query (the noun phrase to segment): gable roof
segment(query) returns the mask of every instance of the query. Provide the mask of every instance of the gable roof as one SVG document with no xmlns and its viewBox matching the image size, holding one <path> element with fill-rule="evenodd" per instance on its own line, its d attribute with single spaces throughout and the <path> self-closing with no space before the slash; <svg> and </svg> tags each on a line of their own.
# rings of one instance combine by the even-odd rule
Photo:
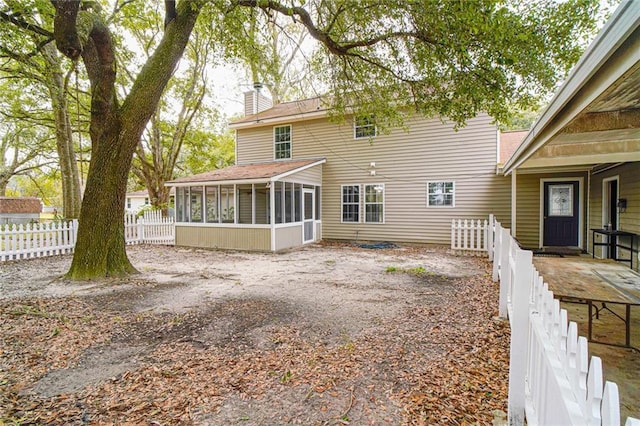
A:
<svg viewBox="0 0 640 426">
<path fill-rule="evenodd" d="M 259 124 L 276 124 L 274 123 L 297 121 L 317 116 L 321 117 L 326 115 L 329 108 L 326 98 L 320 97 L 281 103 L 256 114 L 249 115 L 233 121 L 229 123 L 229 128 L 234 129 L 247 127 Z"/>
<path fill-rule="evenodd" d="M 220 169 L 191 176 L 179 178 L 166 183 L 166 185 L 177 186 L 192 183 L 220 182 L 224 181 L 229 182 L 239 182 L 250 183 L 254 181 L 260 181 L 275 180 L 292 173 L 298 172 L 310 167 L 324 163 L 327 160 L 323 159 L 294 160 L 274 161 L 270 162 L 235 165 Z"/>
<path fill-rule="evenodd" d="M 42 204 L 38 198 L 32 197 L 0 197 L 0 213 L 12 214 L 27 213 L 35 214 L 36 213 L 41 213 L 42 209 Z"/>
<path fill-rule="evenodd" d="M 631 161 L 640 161 L 640 59 L 640 1 L 625 0 L 620 5 L 582 56 L 540 117 L 534 124 L 523 142 L 504 166 L 504 173 L 508 174 L 517 168 L 566 167 L 578 166 L 587 167 L 597 164 Z"/>
</svg>

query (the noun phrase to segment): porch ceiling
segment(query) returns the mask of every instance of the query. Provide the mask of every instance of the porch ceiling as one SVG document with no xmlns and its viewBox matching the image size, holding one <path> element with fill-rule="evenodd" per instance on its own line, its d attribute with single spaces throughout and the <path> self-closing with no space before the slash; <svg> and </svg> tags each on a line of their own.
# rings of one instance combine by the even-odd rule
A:
<svg viewBox="0 0 640 426">
<path fill-rule="evenodd" d="M 519 167 L 523 168 L 576 165 L 593 165 L 601 163 L 640 161 L 640 61 L 632 71 L 620 78 L 559 132 Z"/>
<path fill-rule="evenodd" d="M 591 167 L 598 164 L 636 161 L 640 161 L 640 2 L 629 1 L 622 4 L 585 53 L 567 80 L 559 90 L 516 152 L 506 163 L 504 169 L 505 175 L 516 169 L 524 171 L 529 169 L 574 166 Z"/>
</svg>

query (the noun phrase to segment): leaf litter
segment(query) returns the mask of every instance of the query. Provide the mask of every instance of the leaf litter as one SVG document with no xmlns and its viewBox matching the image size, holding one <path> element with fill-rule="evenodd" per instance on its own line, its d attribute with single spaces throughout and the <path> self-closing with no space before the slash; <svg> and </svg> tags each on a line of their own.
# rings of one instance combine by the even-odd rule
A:
<svg viewBox="0 0 640 426">
<path fill-rule="evenodd" d="M 17 297 L 0 300 L 0 424 L 244 424 L 360 425 L 364 424 L 457 425 L 492 424 L 495 412 L 506 411 L 509 328 L 506 322 L 496 318 L 498 287 L 491 280 L 487 261 L 474 258 L 454 258 L 445 251 L 413 246 L 364 254 L 362 249 L 341 245 L 324 245 L 306 250 L 305 255 L 326 268 L 336 268 L 352 257 L 373 256 L 378 269 L 368 278 L 354 274 L 353 282 L 327 273 L 324 290 L 353 292 L 361 282 L 367 284 L 357 297 L 367 301 L 367 309 L 381 309 L 362 319 L 350 304 L 338 305 L 337 323 L 322 315 L 332 306 L 317 295 L 316 311 L 283 294 L 258 294 L 250 292 L 203 299 L 197 306 L 180 310 L 136 309 L 131 297 L 155 295 L 167 288 L 141 274 L 134 289 L 79 296 L 41 297 Z M 478 273 L 466 276 L 451 276 L 440 271 L 430 274 L 385 275 L 385 261 L 396 264 L 407 259 L 406 270 L 418 261 L 463 263 Z M 180 249 L 145 247 L 133 256 L 178 256 Z M 386 298 L 367 297 L 384 286 Z M 223 256 L 216 261 L 239 261 L 240 257 Z M 180 282 L 179 291 L 186 291 L 194 283 Z M 199 257 L 222 256 L 215 252 L 203 252 Z M 349 327 L 350 314 L 358 327 Z M 331 258 L 318 261 L 319 252 Z M 210 280 L 214 274 L 205 274 L 200 280 Z M 98 377 L 86 378 L 88 370 Z"/>
</svg>

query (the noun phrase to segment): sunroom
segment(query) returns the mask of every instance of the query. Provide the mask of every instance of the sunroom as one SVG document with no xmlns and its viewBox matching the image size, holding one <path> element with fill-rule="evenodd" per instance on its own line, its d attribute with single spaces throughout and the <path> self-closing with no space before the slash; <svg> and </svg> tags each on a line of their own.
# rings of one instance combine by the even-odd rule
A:
<svg viewBox="0 0 640 426">
<path fill-rule="evenodd" d="M 231 166 L 223 169 L 182 178 L 167 182 L 167 186 L 175 187 L 176 245 L 193 247 L 261 251 L 277 251 L 299 246 L 319 240 L 321 236 L 320 202 L 321 198 L 322 166 L 326 159 L 281 161 Z"/>
</svg>

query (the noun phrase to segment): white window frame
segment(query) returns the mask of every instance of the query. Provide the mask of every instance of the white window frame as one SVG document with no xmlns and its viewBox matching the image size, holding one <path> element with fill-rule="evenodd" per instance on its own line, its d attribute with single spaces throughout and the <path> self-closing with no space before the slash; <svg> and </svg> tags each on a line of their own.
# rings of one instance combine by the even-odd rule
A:
<svg viewBox="0 0 640 426">
<path fill-rule="evenodd" d="M 279 125 L 273 127 L 273 156 L 274 160 L 287 160 L 292 159 L 293 155 L 292 150 L 293 145 L 292 142 L 293 137 L 292 132 L 292 127 L 291 123 L 286 125 Z M 276 141 L 276 133 L 278 128 L 289 128 L 289 141 Z M 289 156 L 287 157 L 277 158 L 278 148 L 277 150 L 278 145 L 287 143 L 289 144 Z"/>
<path fill-rule="evenodd" d="M 353 121 L 353 135 L 354 139 L 367 139 L 374 138 L 378 135 L 376 121 L 374 116 L 370 115 L 371 116 L 354 116 Z M 373 135 L 366 134 L 364 135 L 358 135 L 358 130 L 363 129 L 367 134 L 370 128 L 373 128 Z M 369 120 L 368 124 L 358 124 L 358 120 Z"/>
<path fill-rule="evenodd" d="M 435 180 L 433 181 L 428 181 L 426 184 L 426 207 L 431 208 L 454 208 L 455 206 L 456 183 L 452 180 Z M 441 204 L 443 205 L 435 204 L 430 204 L 430 195 L 437 195 L 439 194 L 430 192 L 430 185 L 433 184 L 449 184 L 449 182 L 452 186 L 451 199 L 451 204 Z"/>
<path fill-rule="evenodd" d="M 385 185 L 382 183 L 378 183 L 374 184 L 363 184 L 363 202 L 364 206 L 363 215 L 365 223 L 376 224 L 385 224 Z M 371 221 L 367 220 L 367 205 L 381 205 L 382 211 L 381 210 L 382 217 L 382 221 Z M 382 201 L 368 202 L 367 199 L 367 187 L 381 187 Z"/>
<path fill-rule="evenodd" d="M 344 184 L 346 185 L 341 185 L 340 190 L 340 213 L 341 223 L 360 223 L 361 219 L 362 191 L 362 185 L 358 184 Z M 344 200 L 344 187 L 358 187 L 358 198 L 357 202 L 353 202 L 345 203 Z M 358 208 L 357 216 L 357 220 L 353 221 L 344 221 L 344 209 L 345 205 L 356 205 Z"/>
</svg>

